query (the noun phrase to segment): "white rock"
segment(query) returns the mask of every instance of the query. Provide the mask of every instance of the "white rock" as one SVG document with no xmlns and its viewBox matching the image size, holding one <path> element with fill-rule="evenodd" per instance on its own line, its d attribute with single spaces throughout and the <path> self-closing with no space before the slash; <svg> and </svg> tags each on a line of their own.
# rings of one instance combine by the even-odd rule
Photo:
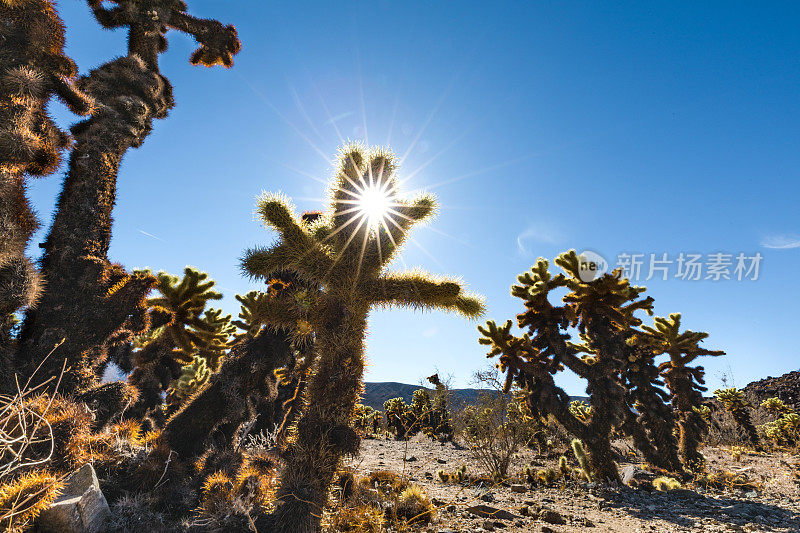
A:
<svg viewBox="0 0 800 533">
<path fill-rule="evenodd" d="M 96 474 L 91 464 L 86 464 L 67 478 L 61 495 L 47 510 L 43 511 L 37 520 L 38 531 L 45 533 L 101 533 L 106 530 L 110 514 L 110 510 L 106 500 L 100 489 Z"/>
</svg>

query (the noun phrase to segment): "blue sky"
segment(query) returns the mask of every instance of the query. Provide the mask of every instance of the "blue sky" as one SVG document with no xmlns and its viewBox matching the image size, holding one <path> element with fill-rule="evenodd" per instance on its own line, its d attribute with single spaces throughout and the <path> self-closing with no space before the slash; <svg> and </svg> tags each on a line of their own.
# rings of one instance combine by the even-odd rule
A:
<svg viewBox="0 0 800 533">
<path fill-rule="evenodd" d="M 568 248 L 595 250 L 614 264 L 619 253 L 645 253 L 645 275 L 650 254 L 762 254 L 758 280 L 641 280 L 656 300 L 656 313 L 683 312 L 685 327 L 712 333 L 707 346 L 728 351 L 728 357 L 705 360 L 709 385 L 718 386 L 723 376 L 741 386 L 754 379 L 797 369 L 796 303 L 799 299 L 800 223 L 796 203 L 800 193 L 800 32 L 800 4 L 725 2 L 278 2 L 191 0 L 190 13 L 236 25 L 244 47 L 231 70 L 190 67 L 191 38 L 173 33 L 160 65 L 175 87 L 177 106 L 139 149 L 127 153 L 120 176 L 111 257 L 129 267 L 148 267 L 179 273 L 187 263 L 209 272 L 225 294 L 224 309 L 238 313 L 234 294 L 260 287 L 240 275 L 237 262 L 246 248 L 275 239 L 253 218 L 254 198 L 262 191 L 284 191 L 303 210 L 319 208 L 341 137 L 389 145 L 404 158 L 401 177 L 414 173 L 406 187 L 436 193 L 443 208 L 430 227 L 417 229 L 397 266 L 420 266 L 435 273 L 458 274 L 488 301 L 488 318 L 511 319 L 522 307 L 509 293 L 509 285 L 540 256 L 551 258 Z M 455 385 L 468 385 L 473 371 L 487 364 L 474 324 L 443 314 L 392 310 L 372 313 L 367 341 L 370 364 L 366 380 L 416 382 L 434 370 L 453 375 Z M 58 6 L 67 26 L 68 51 L 83 72 L 125 52 L 125 34 L 100 30 L 84 1 L 62 0 Z M 60 185 L 59 174 L 33 182 L 29 192 L 46 229 Z M 573 395 L 582 393 L 579 381 L 566 376 L 561 381 Z M 52 110 L 64 126 L 75 120 L 56 104 Z"/>
</svg>

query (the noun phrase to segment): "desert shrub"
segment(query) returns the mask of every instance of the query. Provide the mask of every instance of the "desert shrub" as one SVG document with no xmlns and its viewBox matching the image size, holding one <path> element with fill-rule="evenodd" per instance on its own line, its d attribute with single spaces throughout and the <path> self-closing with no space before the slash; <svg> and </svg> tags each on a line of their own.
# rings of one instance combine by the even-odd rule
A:
<svg viewBox="0 0 800 533">
<path fill-rule="evenodd" d="M 465 407 L 458 416 L 462 437 L 469 447 L 475 458 L 488 474 L 503 479 L 507 476 L 509 467 L 514 454 L 530 440 L 530 425 L 520 414 L 517 404 L 512 396 L 490 392 L 481 394 L 476 404 Z"/>
<path fill-rule="evenodd" d="M 694 481 L 696 485 L 709 489 L 722 490 L 740 490 L 747 491 L 760 489 L 759 485 L 748 478 L 746 474 L 742 472 L 736 473 L 728 471 L 720 471 L 716 472 L 703 472 L 696 475 Z"/>
</svg>

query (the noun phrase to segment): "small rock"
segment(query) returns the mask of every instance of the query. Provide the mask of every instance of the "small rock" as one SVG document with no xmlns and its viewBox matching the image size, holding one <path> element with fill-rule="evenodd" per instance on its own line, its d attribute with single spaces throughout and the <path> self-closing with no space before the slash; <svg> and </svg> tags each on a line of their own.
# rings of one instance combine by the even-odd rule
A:
<svg viewBox="0 0 800 533">
<path fill-rule="evenodd" d="M 512 520 L 520 517 L 508 511 L 485 505 L 475 505 L 466 508 L 465 510 L 470 513 L 477 516 L 505 520 Z"/>
<path fill-rule="evenodd" d="M 583 527 L 589 527 L 587 528 L 595 527 L 595 525 L 592 521 L 587 518 L 584 518 L 581 523 Z"/>
<path fill-rule="evenodd" d="M 86 464 L 66 478 L 65 485 L 59 498 L 54 501 L 50 508 L 42 512 L 36 522 L 39 531 L 43 533 L 100 533 L 106 530 L 111 514 L 106 500 L 100 489 L 98 480 L 92 465 Z"/>
<path fill-rule="evenodd" d="M 754 498 L 758 496 L 758 493 L 755 491 L 749 491 L 744 494 L 745 497 L 750 498 Z"/>
<path fill-rule="evenodd" d="M 492 492 L 487 491 L 479 496 L 479 500 L 486 502 L 492 502 L 496 499 L 495 498 Z"/>
<path fill-rule="evenodd" d="M 412 462 L 417 461 L 417 458 L 413 455 L 403 459 L 405 460 L 403 461 L 408 462 Z"/>
<path fill-rule="evenodd" d="M 566 520 L 556 511 L 548 509 L 544 509 L 539 512 L 539 519 L 540 519 L 551 524 L 560 524 L 558 525 L 566 524 Z"/>
<path fill-rule="evenodd" d="M 635 465 L 629 465 L 622 469 L 622 480 L 624 484 L 631 486 L 637 486 L 647 482 L 651 482 L 656 476 L 652 473 L 641 468 Z"/>
<path fill-rule="evenodd" d="M 439 458 L 437 459 L 437 463 L 442 464 L 446 464 L 447 462 L 446 460 Z"/>
<path fill-rule="evenodd" d="M 543 533 L 555 533 L 555 531 L 551 528 L 545 525 L 542 525 L 540 531 Z"/>
<path fill-rule="evenodd" d="M 483 522 L 482 527 L 485 531 L 494 531 L 494 522 L 491 520 L 489 520 L 488 519 Z"/>
<path fill-rule="evenodd" d="M 512 484 L 510 487 L 511 491 L 517 493 L 523 493 L 527 492 L 527 488 L 525 485 L 519 484 Z"/>
</svg>

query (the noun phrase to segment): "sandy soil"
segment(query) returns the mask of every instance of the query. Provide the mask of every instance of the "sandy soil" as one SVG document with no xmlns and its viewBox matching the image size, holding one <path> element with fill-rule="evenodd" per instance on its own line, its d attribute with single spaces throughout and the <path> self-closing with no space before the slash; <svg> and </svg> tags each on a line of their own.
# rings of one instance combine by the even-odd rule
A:
<svg viewBox="0 0 800 533">
<path fill-rule="evenodd" d="M 799 457 L 781 453 L 761 455 L 745 454 L 736 462 L 727 449 L 704 448 L 710 471 L 742 472 L 759 486 L 759 490 L 707 490 L 696 486 L 665 492 L 572 481 L 558 482 L 551 487 L 535 486 L 514 487 L 492 484 L 444 484 L 436 477 L 437 469 L 453 471 L 465 463 L 472 474 L 484 474 L 469 451 L 451 443 L 441 444 L 419 436 L 408 442 L 369 439 L 363 441 L 360 456 L 351 460 L 348 464 L 361 476 L 379 470 L 388 470 L 405 475 L 423 488 L 439 509 L 435 520 L 421 530 L 437 533 L 472 531 L 542 532 L 607 531 L 623 532 L 734 531 L 765 531 L 800 532 L 800 485 L 792 472 Z M 531 462 L 539 468 L 556 465 L 556 458 L 537 457 L 530 451 L 516 456 L 509 472 L 515 475 Z M 475 505 L 483 505 L 513 513 L 504 519 L 480 517 L 466 509 Z M 543 513 L 548 520 L 540 519 L 542 509 L 555 511 L 561 520 L 553 513 Z"/>
</svg>

